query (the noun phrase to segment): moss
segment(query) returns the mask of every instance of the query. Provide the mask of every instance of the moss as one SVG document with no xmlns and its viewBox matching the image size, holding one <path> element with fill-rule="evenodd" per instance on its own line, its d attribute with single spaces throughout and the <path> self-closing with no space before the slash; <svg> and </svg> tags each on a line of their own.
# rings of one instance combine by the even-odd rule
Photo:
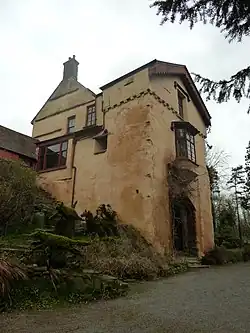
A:
<svg viewBox="0 0 250 333">
<path fill-rule="evenodd" d="M 42 231 L 37 231 L 31 234 L 30 233 L 30 237 L 34 239 L 44 243 L 47 245 L 52 246 L 56 246 L 66 250 L 70 249 L 75 246 L 85 246 L 90 245 L 91 241 L 84 239 L 86 240 L 77 240 L 71 239 L 67 237 L 46 232 Z"/>
</svg>

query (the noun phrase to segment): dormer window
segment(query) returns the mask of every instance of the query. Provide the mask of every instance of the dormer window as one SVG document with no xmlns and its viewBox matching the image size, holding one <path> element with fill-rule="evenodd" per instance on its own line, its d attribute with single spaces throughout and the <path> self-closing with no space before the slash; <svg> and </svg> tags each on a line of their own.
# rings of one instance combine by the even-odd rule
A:
<svg viewBox="0 0 250 333">
<path fill-rule="evenodd" d="M 91 126 L 96 125 L 96 108 L 95 104 L 88 106 L 87 109 L 87 115 L 86 126 Z"/>
</svg>

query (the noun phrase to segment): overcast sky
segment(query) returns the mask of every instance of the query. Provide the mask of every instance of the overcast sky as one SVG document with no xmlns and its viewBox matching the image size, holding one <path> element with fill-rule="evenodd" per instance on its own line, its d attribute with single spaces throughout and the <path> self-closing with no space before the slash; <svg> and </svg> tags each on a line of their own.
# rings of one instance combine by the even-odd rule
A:
<svg viewBox="0 0 250 333">
<path fill-rule="evenodd" d="M 156 9 L 149 9 L 150 0 L 94 0 L 0 0 L 0 38 L 1 44 L 0 63 L 1 119 L 0 124 L 29 135 L 32 129 L 30 122 L 56 87 L 62 78 L 62 63 L 74 54 L 79 62 L 79 82 L 97 93 L 100 86 L 125 73 L 154 59 L 185 64 L 191 72 L 195 72 L 214 79 L 227 78 L 234 72 L 249 64 L 250 37 L 239 44 L 229 44 L 215 27 L 209 25 L 205 26 L 199 24 L 191 32 L 186 24 L 167 24 L 160 26 L 160 17 L 156 16 Z M 220 105 L 213 102 L 206 103 L 212 118 L 212 127 L 208 142 L 219 149 L 223 149 L 231 156 L 230 163 L 234 166 L 244 162 L 245 147 L 250 139 L 250 115 L 247 115 L 248 102 L 244 101 L 239 104 L 233 101 Z"/>
</svg>

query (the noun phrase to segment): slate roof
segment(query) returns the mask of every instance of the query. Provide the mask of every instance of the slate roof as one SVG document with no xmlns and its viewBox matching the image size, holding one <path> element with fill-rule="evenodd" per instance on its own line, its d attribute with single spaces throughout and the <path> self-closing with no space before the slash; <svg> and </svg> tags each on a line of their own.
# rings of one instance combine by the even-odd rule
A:
<svg viewBox="0 0 250 333">
<path fill-rule="evenodd" d="M 28 136 L 10 129 L 0 125 L 0 148 L 16 153 L 20 155 L 34 159 L 36 159 L 36 144 L 37 140 L 32 138 Z"/>
</svg>

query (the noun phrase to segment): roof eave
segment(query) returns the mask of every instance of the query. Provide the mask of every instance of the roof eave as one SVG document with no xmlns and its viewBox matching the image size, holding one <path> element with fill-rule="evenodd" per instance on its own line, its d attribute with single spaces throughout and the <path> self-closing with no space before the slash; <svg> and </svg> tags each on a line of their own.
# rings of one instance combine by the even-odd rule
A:
<svg viewBox="0 0 250 333">
<path fill-rule="evenodd" d="M 145 69 L 155 64 L 158 61 L 155 59 L 151 61 L 129 72 L 121 76 L 116 79 L 109 82 L 101 87 L 100 88 L 102 91 L 106 89 L 123 80 Z"/>
</svg>

